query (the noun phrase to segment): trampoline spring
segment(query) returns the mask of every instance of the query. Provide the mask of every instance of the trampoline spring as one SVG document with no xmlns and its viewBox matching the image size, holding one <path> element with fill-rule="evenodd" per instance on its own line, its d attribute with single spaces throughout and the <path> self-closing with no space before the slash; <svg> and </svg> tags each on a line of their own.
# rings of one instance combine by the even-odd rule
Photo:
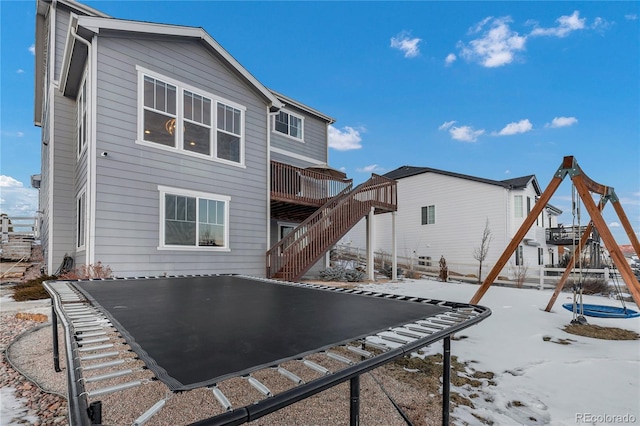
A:
<svg viewBox="0 0 640 426">
<path fill-rule="evenodd" d="M 76 339 L 82 340 L 87 338 L 92 337 L 102 336 L 106 335 L 106 332 L 102 331 L 98 331 L 94 332 L 88 332 L 90 333 L 80 332 L 80 333 L 76 335 Z"/>
<path fill-rule="evenodd" d="M 403 339 L 399 337 L 385 335 L 379 334 L 378 337 L 382 338 L 382 339 L 401 344 L 406 344 L 410 342 L 410 340 Z"/>
<path fill-rule="evenodd" d="M 79 358 L 82 361 L 87 361 L 105 358 L 119 355 L 119 352 L 115 351 L 111 351 L 113 352 L 106 352 L 98 354 L 84 356 Z"/>
<path fill-rule="evenodd" d="M 429 328 L 437 330 L 442 330 L 445 328 L 439 325 L 433 324 L 432 324 L 428 322 L 418 322 L 418 325 Z"/>
<path fill-rule="evenodd" d="M 348 365 L 353 365 L 354 363 L 352 360 L 341 355 L 328 351 L 324 353 L 330 358 Z"/>
<path fill-rule="evenodd" d="M 120 391 L 135 387 L 141 385 L 143 381 L 137 380 L 138 381 L 129 382 L 119 385 L 97 389 L 86 393 L 91 398 Z"/>
<path fill-rule="evenodd" d="M 77 349 L 81 352 L 97 351 L 96 350 L 106 349 L 114 347 L 114 344 L 106 344 L 102 345 L 98 345 L 86 347 L 81 347 Z"/>
<path fill-rule="evenodd" d="M 399 329 L 393 331 L 400 336 L 411 337 L 409 338 L 419 339 L 425 336 L 419 334 L 413 333 L 412 332 Z"/>
<path fill-rule="evenodd" d="M 347 350 L 367 358 L 371 357 L 373 354 L 370 352 L 360 348 L 352 346 L 346 346 Z"/>
<path fill-rule="evenodd" d="M 77 341 L 78 345 L 82 346 L 83 345 L 97 343 L 108 341 L 109 341 L 110 337 L 99 337 L 101 338 L 88 339 L 78 338 Z"/>
<path fill-rule="evenodd" d="M 166 404 L 166 400 L 164 399 L 157 402 L 140 416 L 133 422 L 132 426 L 141 426 L 144 424 L 153 416 Z"/>
<path fill-rule="evenodd" d="M 127 370 L 121 370 L 114 372 L 105 374 L 81 379 L 82 381 L 83 379 L 85 383 L 91 383 L 99 381 L 106 380 L 123 376 L 134 373 L 133 372 L 133 370 L 129 369 L 125 369 Z"/>
<path fill-rule="evenodd" d="M 86 332 L 97 331 L 103 330 L 104 328 L 100 326 L 96 326 L 92 327 L 83 327 L 80 329 L 76 329 L 75 333 L 76 335 L 81 334 Z"/>
<path fill-rule="evenodd" d="M 406 328 L 410 330 L 415 331 L 426 334 L 433 334 L 434 331 L 432 329 L 428 329 L 419 325 L 405 325 Z"/>
<path fill-rule="evenodd" d="M 436 318 L 431 319 L 431 322 L 435 324 L 439 324 L 443 325 L 450 326 L 455 324 L 455 321 L 449 320 L 444 319 L 440 317 Z"/>
<path fill-rule="evenodd" d="M 330 370 L 329 370 L 322 366 L 312 361 L 308 360 L 303 360 L 303 364 L 308 367 L 324 375 L 327 375 L 331 373 Z"/>
<path fill-rule="evenodd" d="M 249 376 L 248 379 L 249 384 L 261 393 L 268 397 L 271 397 L 272 395 L 271 391 L 263 384 L 259 381 L 253 377 Z"/>
<path fill-rule="evenodd" d="M 90 365 L 83 367 L 83 370 L 88 371 L 95 370 L 103 368 L 106 368 L 123 364 L 125 363 L 125 359 L 118 359 L 120 360 L 116 360 L 102 363 L 98 363 Z"/>
<path fill-rule="evenodd" d="M 301 384 L 305 382 L 299 377 L 298 376 L 282 367 L 277 367 L 277 371 L 282 375 L 297 384 Z"/>
<path fill-rule="evenodd" d="M 211 389 L 214 396 L 226 411 L 231 411 L 232 407 L 231 403 L 229 401 L 223 393 L 216 385 L 209 389 Z"/>
</svg>

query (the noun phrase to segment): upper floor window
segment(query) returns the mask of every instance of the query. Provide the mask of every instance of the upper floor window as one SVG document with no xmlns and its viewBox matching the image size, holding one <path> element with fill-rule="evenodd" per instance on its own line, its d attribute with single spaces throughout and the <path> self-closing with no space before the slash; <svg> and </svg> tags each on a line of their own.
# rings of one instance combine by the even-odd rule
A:
<svg viewBox="0 0 640 426">
<path fill-rule="evenodd" d="M 523 196 L 521 195 L 515 195 L 514 198 L 514 217 L 518 218 L 522 218 L 523 216 Z"/>
<path fill-rule="evenodd" d="M 206 248 L 229 249 L 229 244 L 228 240 L 229 230 L 228 222 L 230 197 L 189 191 L 172 188 L 160 187 L 161 201 L 161 237 L 160 246 L 164 248 Z"/>
<path fill-rule="evenodd" d="M 435 224 L 435 205 L 430 205 L 432 206 L 426 206 L 421 208 L 421 223 L 422 225 L 431 224 Z"/>
<path fill-rule="evenodd" d="M 524 266 L 523 246 L 521 245 L 517 247 L 515 253 L 515 265 L 518 266 Z"/>
<path fill-rule="evenodd" d="M 278 132 L 282 133 L 291 137 L 299 140 L 303 140 L 303 118 L 286 111 L 281 111 L 274 117 L 274 129 Z"/>
<path fill-rule="evenodd" d="M 87 97 L 86 78 L 83 82 L 77 98 L 77 137 L 78 157 L 82 153 L 87 143 Z"/>
<path fill-rule="evenodd" d="M 138 67 L 139 73 L 140 91 L 139 96 L 141 100 L 139 132 L 138 139 L 141 143 L 185 153 L 237 164 L 244 164 L 244 126 L 245 108 L 232 102 L 190 87 L 185 84 L 157 75 Z"/>
</svg>

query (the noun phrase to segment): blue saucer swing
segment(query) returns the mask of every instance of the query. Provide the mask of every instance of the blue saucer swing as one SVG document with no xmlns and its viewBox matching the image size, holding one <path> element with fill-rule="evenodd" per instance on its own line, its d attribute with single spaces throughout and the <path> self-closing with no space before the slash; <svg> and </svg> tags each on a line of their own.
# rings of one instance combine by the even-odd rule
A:
<svg viewBox="0 0 640 426">
<path fill-rule="evenodd" d="M 640 316 L 640 312 L 623 307 L 618 307 L 590 304 L 576 304 L 576 312 L 582 312 L 582 315 L 591 317 L 610 318 L 632 318 Z M 561 306 L 569 311 L 574 312 L 574 303 L 566 303 Z"/>
</svg>

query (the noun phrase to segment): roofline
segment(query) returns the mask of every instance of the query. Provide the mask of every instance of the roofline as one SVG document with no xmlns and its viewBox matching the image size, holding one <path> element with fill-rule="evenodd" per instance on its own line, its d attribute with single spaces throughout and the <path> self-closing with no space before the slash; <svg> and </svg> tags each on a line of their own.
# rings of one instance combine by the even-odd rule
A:
<svg viewBox="0 0 640 426">
<path fill-rule="evenodd" d="M 337 120 L 333 118 L 324 114 L 319 111 L 299 102 L 291 98 L 276 91 L 269 89 L 273 94 L 275 96 L 285 104 L 285 109 L 287 105 L 291 105 L 297 108 L 307 112 L 325 121 L 329 124 L 333 124 Z"/>
<path fill-rule="evenodd" d="M 119 19 L 90 16 L 78 16 L 78 25 L 98 35 L 101 30 L 122 31 L 150 34 L 158 34 L 162 35 L 197 39 L 202 41 L 215 51 L 218 54 L 244 79 L 258 90 L 270 104 L 271 108 L 277 110 L 281 109 L 284 105 L 279 99 L 250 73 L 230 54 L 201 27 L 191 27 L 135 21 L 123 20 Z"/>
</svg>

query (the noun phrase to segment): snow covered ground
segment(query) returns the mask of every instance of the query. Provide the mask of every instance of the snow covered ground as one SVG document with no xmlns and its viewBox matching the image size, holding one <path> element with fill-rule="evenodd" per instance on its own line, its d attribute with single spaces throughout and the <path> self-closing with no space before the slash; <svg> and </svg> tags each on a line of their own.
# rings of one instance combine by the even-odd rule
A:
<svg viewBox="0 0 640 426">
<path fill-rule="evenodd" d="M 589 424 L 594 425 L 640 424 L 640 341 L 616 341 L 595 339 L 566 333 L 562 328 L 572 320 L 572 313 L 561 307 L 563 303 L 571 302 L 571 293 L 561 293 L 551 313 L 544 311 L 553 291 L 490 287 L 479 304 L 490 308 L 493 314 L 484 321 L 460 333 L 458 337 L 467 337 L 451 341 L 451 352 L 462 361 L 470 361 L 475 371 L 489 371 L 495 373 L 495 386 L 484 386 L 482 395 L 474 399 L 475 408 L 458 406 L 451 416 L 458 419 L 457 424 L 479 424 L 475 414 L 498 425 L 535 424 L 569 425 Z M 424 279 L 385 284 L 365 285 L 360 287 L 383 292 L 467 303 L 478 289 L 477 285 L 438 282 Z M 590 324 L 628 329 L 640 333 L 640 318 L 624 319 L 587 318 Z M 621 306 L 618 301 L 596 296 L 584 296 L 584 303 Z M 442 344 L 438 343 L 429 348 L 432 353 L 442 353 Z M 574 339 L 567 345 L 555 343 L 560 339 Z M 469 390 L 451 388 L 467 395 Z M 637 309 L 634 303 L 627 303 L 628 308 Z"/>
</svg>

